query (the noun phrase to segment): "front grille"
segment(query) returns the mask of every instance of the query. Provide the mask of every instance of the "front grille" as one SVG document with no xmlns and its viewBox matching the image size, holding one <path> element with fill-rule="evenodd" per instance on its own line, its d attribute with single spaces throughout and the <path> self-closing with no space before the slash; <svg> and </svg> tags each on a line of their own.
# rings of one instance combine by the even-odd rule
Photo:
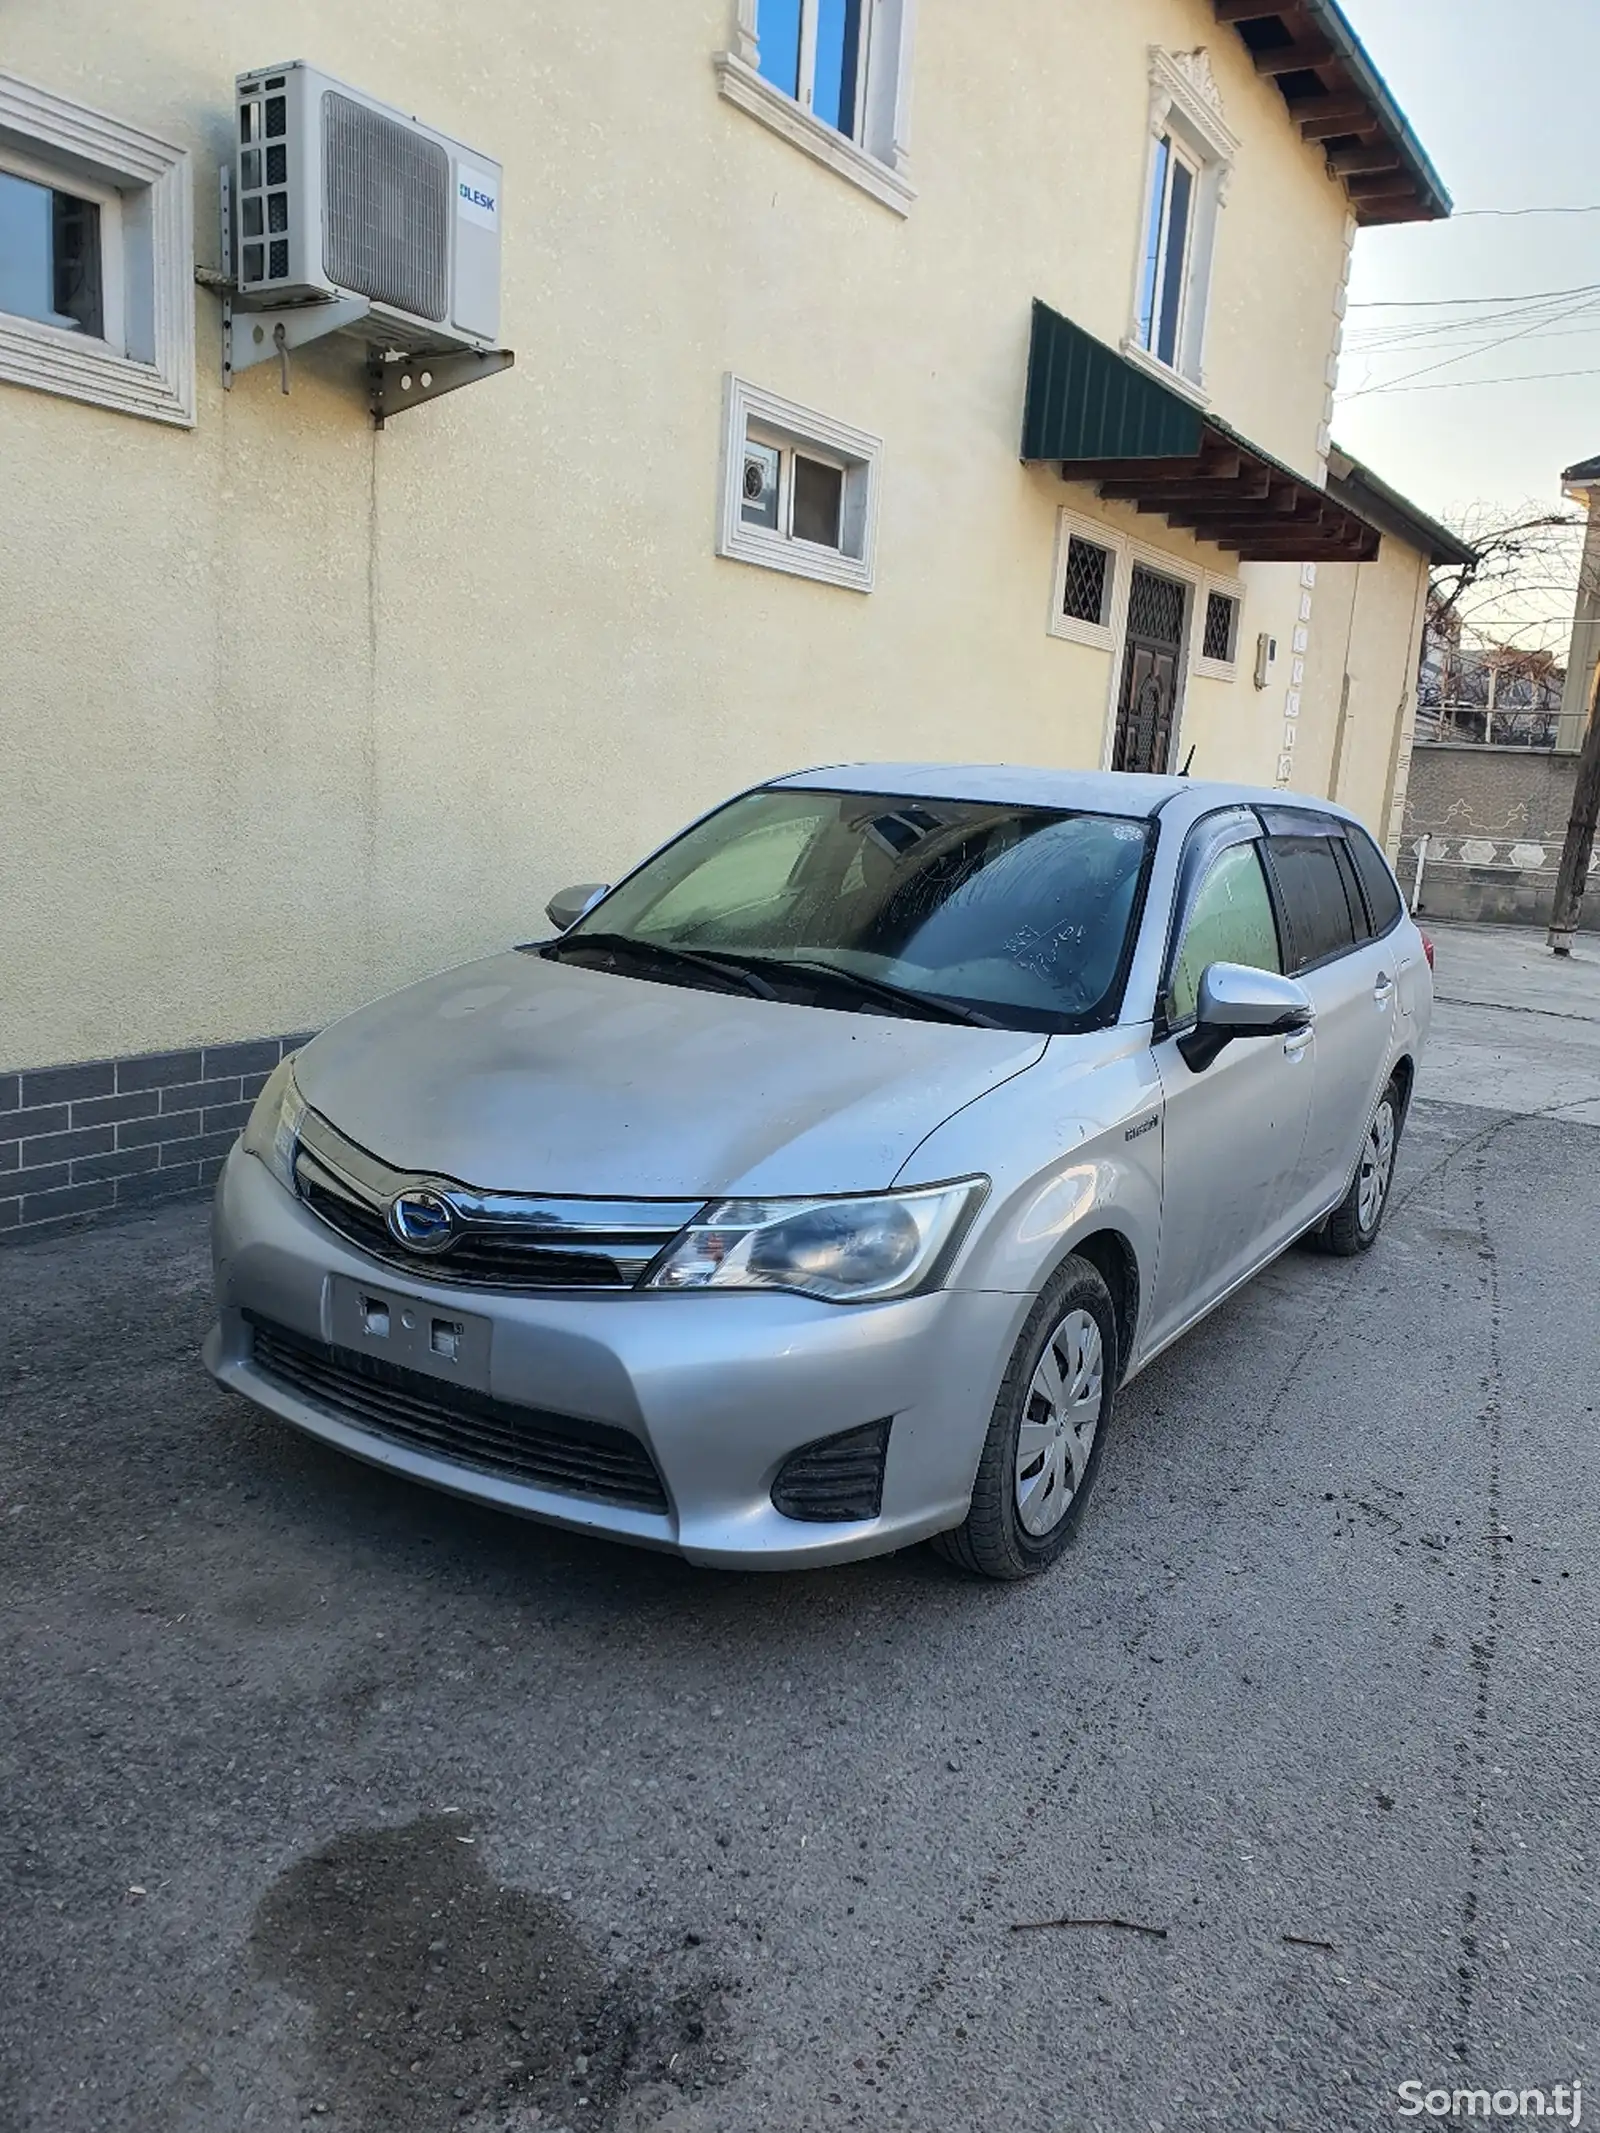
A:
<svg viewBox="0 0 1600 2133">
<path fill-rule="evenodd" d="M 309 1339 L 248 1312 L 255 1367 L 316 1407 L 371 1434 L 456 1464 L 560 1492 L 659 1513 L 669 1510 L 664 1485 L 645 1445 L 628 1431 L 613 1426 L 515 1405 L 407 1370 L 377 1358 Z"/>
<path fill-rule="evenodd" d="M 433 1284 L 516 1290 L 541 1289 L 617 1289 L 631 1287 L 640 1269 L 638 1262 L 625 1266 L 615 1257 L 593 1250 L 576 1250 L 509 1234 L 466 1232 L 440 1256 L 420 1256 L 397 1244 L 380 1212 L 321 1186 L 303 1169 L 299 1174 L 300 1195 L 309 1209 L 368 1255 Z M 649 1240 L 642 1251 L 646 1265 L 660 1248 L 658 1240 Z"/>
<path fill-rule="evenodd" d="M 346 1138 L 315 1112 L 304 1114 L 295 1184 L 305 1207 L 367 1255 L 432 1284 L 518 1291 L 553 1290 L 618 1291 L 636 1287 L 658 1256 L 698 1210 L 700 1202 L 564 1199 L 532 1194 L 500 1194 L 393 1168 Z M 418 1253 L 401 1244 L 388 1228 L 387 1211 L 394 1197 L 409 1188 L 423 1188 L 448 1200 L 454 1217 L 454 1235 L 442 1253 Z"/>
<path fill-rule="evenodd" d="M 883 1480 L 891 1423 L 886 1420 L 816 1441 L 791 1455 L 780 1469 L 771 1489 L 772 1504 L 784 1516 L 809 1522 L 854 1521 L 877 1518 L 881 1510 Z"/>
<path fill-rule="evenodd" d="M 440 143 L 330 89 L 324 96 L 322 118 L 325 198 L 324 263 L 328 278 L 339 286 L 420 317 L 442 322 L 447 313 L 450 188 L 449 157 Z"/>
</svg>

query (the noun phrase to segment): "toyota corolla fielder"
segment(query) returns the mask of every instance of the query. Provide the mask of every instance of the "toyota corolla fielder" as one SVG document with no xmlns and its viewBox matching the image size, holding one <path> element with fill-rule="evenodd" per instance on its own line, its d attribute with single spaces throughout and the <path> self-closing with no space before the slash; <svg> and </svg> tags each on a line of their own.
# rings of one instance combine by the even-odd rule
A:
<svg viewBox="0 0 1600 2133">
<path fill-rule="evenodd" d="M 745 793 L 698 821 L 614 888 L 564 891 L 548 908 L 557 935 L 422 982 L 341 1020 L 277 1069 L 221 1175 L 214 1218 L 218 1317 L 205 1354 L 216 1377 L 308 1433 L 416 1480 L 571 1528 L 676 1550 L 702 1565 L 791 1568 L 861 1557 L 932 1537 L 963 1566 L 1001 1578 L 1042 1571 L 1072 1538 L 1104 1452 L 1116 1388 L 1299 1235 L 1354 1254 L 1377 1237 L 1432 998 L 1430 956 L 1380 851 L 1357 821 L 1333 806 L 1191 780 L 988 768 L 856 766 L 808 772 Z"/>
</svg>

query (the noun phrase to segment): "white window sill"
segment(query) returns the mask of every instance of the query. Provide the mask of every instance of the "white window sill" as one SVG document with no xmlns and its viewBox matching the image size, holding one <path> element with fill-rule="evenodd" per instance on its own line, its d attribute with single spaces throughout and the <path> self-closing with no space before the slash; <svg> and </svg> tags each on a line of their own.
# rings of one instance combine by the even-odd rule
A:
<svg viewBox="0 0 1600 2133">
<path fill-rule="evenodd" d="M 908 215 L 917 193 L 905 178 L 805 110 L 730 51 L 716 55 L 714 62 L 720 95 L 902 217 Z"/>
<path fill-rule="evenodd" d="M 871 564 L 841 551 L 740 524 L 723 541 L 719 551 L 725 558 L 811 579 L 827 584 L 864 593 L 872 591 L 873 579 Z"/>
<path fill-rule="evenodd" d="M 141 416 L 192 428 L 194 420 L 193 402 L 184 398 L 180 383 L 153 366 L 122 355 L 103 341 L 56 329 L 8 314 L 0 314 L 0 381 L 86 402 L 110 411 Z"/>
<path fill-rule="evenodd" d="M 1093 624 L 1065 614 L 1054 614 L 1049 624 L 1048 633 L 1053 637 L 1095 650 L 1111 653 L 1116 650 L 1115 631 L 1108 625 Z"/>
<path fill-rule="evenodd" d="M 1238 677 L 1237 662 L 1220 662 L 1197 655 L 1193 663 L 1193 673 L 1198 678 L 1227 683 L 1235 683 Z"/>
<path fill-rule="evenodd" d="M 1202 385 L 1179 372 L 1147 350 L 1141 343 L 1130 336 L 1120 342 L 1120 353 L 1138 368 L 1199 408 L 1209 408 L 1210 396 Z"/>
</svg>

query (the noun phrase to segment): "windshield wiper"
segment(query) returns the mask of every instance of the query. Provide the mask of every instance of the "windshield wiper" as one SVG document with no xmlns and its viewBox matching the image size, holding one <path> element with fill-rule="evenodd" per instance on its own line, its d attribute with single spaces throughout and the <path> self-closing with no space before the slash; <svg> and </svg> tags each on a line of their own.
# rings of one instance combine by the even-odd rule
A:
<svg viewBox="0 0 1600 2133">
<path fill-rule="evenodd" d="M 658 967 L 664 973 L 675 970 L 718 980 L 724 989 L 742 990 L 769 1000 L 779 997 L 772 985 L 756 971 L 735 962 L 613 932 L 576 933 L 547 944 L 542 952 L 547 958 L 554 959 L 585 949 L 616 958 L 625 957 Z"/>
<path fill-rule="evenodd" d="M 925 1019 L 935 1019 L 997 1029 L 1006 1026 L 983 1012 L 936 996 L 926 995 L 879 978 L 866 976 L 822 958 L 774 957 L 759 959 L 765 968 L 781 973 L 795 971 L 825 976 L 867 997 L 875 997 L 895 1006 L 902 1013 L 913 1013 Z"/>
</svg>

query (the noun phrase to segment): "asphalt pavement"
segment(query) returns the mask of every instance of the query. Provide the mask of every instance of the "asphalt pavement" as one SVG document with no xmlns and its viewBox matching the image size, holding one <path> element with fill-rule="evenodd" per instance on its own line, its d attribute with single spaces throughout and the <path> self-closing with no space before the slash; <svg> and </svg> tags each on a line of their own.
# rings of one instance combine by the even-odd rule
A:
<svg viewBox="0 0 1600 2133">
<path fill-rule="evenodd" d="M 1362 1260 L 1290 1252 L 1127 1390 L 1082 1540 L 1052 1578 L 1012 1589 L 969 1583 L 924 1550 L 843 1571 L 767 1578 L 720 1575 L 496 1517 L 345 1461 L 218 1392 L 197 1363 L 210 1302 L 204 1210 L 193 1205 L 0 1252 L 0 2128 L 6 2133 L 444 2133 L 820 2132 L 842 2126 L 984 2133 L 1403 2127 L 1400 2086 L 1550 2090 L 1592 2074 L 1600 2011 L 1596 1237 L 1600 1112 L 1528 1077 L 1550 1066 L 1549 1030 L 1600 1024 L 1595 968 L 1570 966 L 1553 997 L 1519 1005 L 1511 970 L 1528 938 L 1460 951 L 1441 928 L 1439 1042 L 1410 1117 L 1385 1236 Z"/>
</svg>

